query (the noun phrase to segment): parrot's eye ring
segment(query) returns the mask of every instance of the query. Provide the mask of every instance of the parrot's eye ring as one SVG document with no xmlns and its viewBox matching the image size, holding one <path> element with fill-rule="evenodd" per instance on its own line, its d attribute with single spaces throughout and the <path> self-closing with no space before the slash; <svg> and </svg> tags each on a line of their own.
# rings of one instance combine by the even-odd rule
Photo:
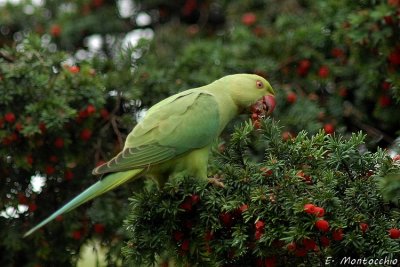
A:
<svg viewBox="0 0 400 267">
<path fill-rule="evenodd" d="M 263 82 L 262 82 L 258 80 L 256 83 L 256 87 L 259 89 L 263 88 L 264 86 Z"/>
</svg>

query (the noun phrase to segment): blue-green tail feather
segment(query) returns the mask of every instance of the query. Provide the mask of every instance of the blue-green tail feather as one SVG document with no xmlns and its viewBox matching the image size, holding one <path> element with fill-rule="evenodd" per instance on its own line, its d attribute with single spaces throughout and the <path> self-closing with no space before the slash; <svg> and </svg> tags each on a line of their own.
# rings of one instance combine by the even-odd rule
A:
<svg viewBox="0 0 400 267">
<path fill-rule="evenodd" d="M 141 169 L 136 169 L 127 171 L 114 173 L 108 175 L 88 188 L 80 194 L 67 203 L 44 220 L 24 234 L 24 238 L 25 237 L 29 236 L 37 230 L 53 220 L 58 216 L 74 209 L 94 198 L 113 189 L 139 175 L 143 170 Z"/>
</svg>

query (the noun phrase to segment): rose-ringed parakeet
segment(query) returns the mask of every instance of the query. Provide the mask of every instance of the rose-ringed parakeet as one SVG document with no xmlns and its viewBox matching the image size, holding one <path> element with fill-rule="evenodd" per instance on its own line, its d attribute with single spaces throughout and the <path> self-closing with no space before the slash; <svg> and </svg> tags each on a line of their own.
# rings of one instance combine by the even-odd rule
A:
<svg viewBox="0 0 400 267">
<path fill-rule="evenodd" d="M 268 81 L 258 75 L 248 74 L 237 74 L 224 77 L 205 86 L 187 90 L 169 97 L 150 108 L 142 121 L 138 123 L 127 137 L 123 150 L 108 162 L 94 169 L 93 174 L 107 175 L 84 191 L 25 234 L 27 236 L 62 214 L 76 208 L 86 202 L 130 180 L 137 178 L 143 175 L 156 180 L 161 188 L 170 177 L 177 175 L 183 175 L 197 177 L 201 179 L 207 179 L 207 169 L 210 146 L 234 117 L 249 110 L 252 105 L 256 104 L 264 107 L 266 114 L 270 114 L 275 106 L 274 92 Z"/>
</svg>

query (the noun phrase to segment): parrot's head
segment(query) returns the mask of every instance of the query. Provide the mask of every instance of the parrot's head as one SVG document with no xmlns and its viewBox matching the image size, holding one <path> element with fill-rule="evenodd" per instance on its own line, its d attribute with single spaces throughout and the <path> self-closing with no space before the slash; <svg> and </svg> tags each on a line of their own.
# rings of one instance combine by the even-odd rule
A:
<svg viewBox="0 0 400 267">
<path fill-rule="evenodd" d="M 271 114 L 274 109 L 276 104 L 274 95 L 276 94 L 273 89 L 267 80 L 260 76 L 253 74 L 236 74 L 232 75 L 226 76 L 219 81 L 225 82 L 228 86 L 226 87 L 230 94 L 233 100 L 238 107 L 241 112 L 251 111 L 258 110 L 258 113 L 262 113 L 267 115 Z"/>
</svg>

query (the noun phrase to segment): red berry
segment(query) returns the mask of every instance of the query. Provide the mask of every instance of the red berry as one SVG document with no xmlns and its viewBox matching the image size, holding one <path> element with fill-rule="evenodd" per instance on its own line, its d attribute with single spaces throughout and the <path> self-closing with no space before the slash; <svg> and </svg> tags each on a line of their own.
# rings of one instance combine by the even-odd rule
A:
<svg viewBox="0 0 400 267">
<path fill-rule="evenodd" d="M 88 111 L 87 109 L 83 109 L 79 111 L 78 114 L 78 119 L 83 119 L 88 117 L 89 115 Z"/>
<path fill-rule="evenodd" d="M 104 108 L 100 110 L 100 114 L 103 119 L 106 120 L 109 118 L 109 113 L 107 109 Z"/>
<path fill-rule="evenodd" d="M 186 0 L 184 5 L 182 9 L 182 14 L 185 16 L 189 16 L 196 10 L 197 6 L 197 0 Z"/>
<path fill-rule="evenodd" d="M 88 141 L 91 137 L 92 135 L 92 131 L 89 129 L 85 128 L 85 130 L 84 128 L 80 134 L 80 139 L 84 141 Z"/>
<path fill-rule="evenodd" d="M 296 243 L 294 242 L 289 243 L 286 247 L 287 249 L 287 250 L 292 252 L 296 250 Z"/>
<path fill-rule="evenodd" d="M 33 212 L 37 210 L 37 205 L 34 203 L 30 203 L 28 206 L 28 210 L 31 212 Z"/>
<path fill-rule="evenodd" d="M 271 176 L 273 173 L 273 171 L 265 167 L 261 167 L 263 168 L 260 168 L 260 172 L 261 170 L 263 173 L 262 175 L 266 177 Z"/>
<path fill-rule="evenodd" d="M 80 230 L 76 230 L 72 232 L 72 238 L 76 240 L 80 240 L 82 237 L 82 232 Z"/>
<path fill-rule="evenodd" d="M 400 5 L 400 0 L 388 0 L 388 5 L 396 7 L 396 6 Z"/>
<path fill-rule="evenodd" d="M 385 95 L 382 95 L 380 96 L 378 101 L 380 106 L 382 107 L 386 107 L 391 105 L 391 98 L 389 96 Z"/>
<path fill-rule="evenodd" d="M 265 222 L 261 220 L 258 220 L 255 224 L 255 228 L 258 230 L 263 230 L 265 226 Z"/>
<path fill-rule="evenodd" d="M 175 241 L 181 241 L 183 239 L 184 235 L 184 233 L 180 231 L 174 231 L 173 233 L 173 237 Z"/>
<path fill-rule="evenodd" d="M 329 222 L 325 220 L 321 219 L 322 220 L 318 220 L 315 224 L 315 227 L 319 230 L 323 232 L 327 232 L 329 229 Z"/>
<path fill-rule="evenodd" d="M 389 25 L 393 25 L 394 21 L 393 22 L 393 17 L 389 15 L 385 16 L 383 18 L 386 24 Z"/>
<path fill-rule="evenodd" d="M 369 226 L 367 223 L 362 222 L 362 223 L 359 224 L 361 231 L 364 233 L 368 230 Z"/>
<path fill-rule="evenodd" d="M 18 122 L 15 124 L 15 129 L 18 133 L 19 132 L 23 129 L 23 127 L 22 123 Z"/>
<path fill-rule="evenodd" d="M 272 267 L 276 266 L 276 258 L 274 257 L 269 257 L 265 259 L 265 267 Z"/>
<path fill-rule="evenodd" d="M 396 155 L 391 159 L 394 161 L 400 161 L 400 154 L 398 154 Z"/>
<path fill-rule="evenodd" d="M 399 239 L 400 237 L 400 230 L 396 228 L 393 228 L 389 230 L 389 234 L 390 238 L 395 239 Z"/>
<path fill-rule="evenodd" d="M 323 217 L 325 213 L 325 210 L 323 208 L 319 207 L 315 207 L 314 209 L 314 213 L 313 214 L 317 217 Z"/>
<path fill-rule="evenodd" d="M 318 71 L 318 76 L 322 78 L 327 78 L 329 76 L 329 72 L 330 72 L 328 67 L 326 66 L 321 66 Z"/>
<path fill-rule="evenodd" d="M 80 70 L 80 68 L 79 67 L 74 65 L 75 66 L 72 66 L 68 67 L 69 72 L 74 73 L 74 74 L 79 72 Z"/>
<path fill-rule="evenodd" d="M 256 261 L 256 267 L 263 267 L 264 263 L 264 260 L 261 258 L 257 258 Z"/>
<path fill-rule="evenodd" d="M 55 24 L 51 26 L 50 30 L 50 34 L 54 37 L 59 37 L 61 34 L 62 30 L 60 26 L 61 25 Z"/>
<path fill-rule="evenodd" d="M 343 230 L 342 228 L 337 228 L 339 229 L 335 229 L 332 234 L 332 236 L 333 240 L 337 241 L 341 241 L 344 237 Z"/>
<path fill-rule="evenodd" d="M 339 93 L 338 91 L 339 96 L 344 97 L 346 97 L 348 94 L 348 89 L 344 87 L 340 87 L 342 88 L 339 88 Z"/>
<path fill-rule="evenodd" d="M 96 110 L 95 106 L 94 106 L 91 104 L 89 104 L 86 109 L 86 110 L 88 114 L 89 115 L 90 115 L 96 112 Z"/>
<path fill-rule="evenodd" d="M 253 125 L 255 129 L 260 129 L 261 128 L 261 124 L 259 120 L 257 120 L 253 122 Z"/>
<path fill-rule="evenodd" d="M 14 142 L 18 140 L 18 135 L 15 133 L 13 133 L 9 135 L 5 137 L 4 137 L 2 141 L 4 145 L 9 145 Z"/>
<path fill-rule="evenodd" d="M 197 204 L 200 200 L 200 196 L 196 194 L 194 194 L 190 196 L 190 200 L 193 205 Z"/>
<path fill-rule="evenodd" d="M 400 49 L 398 49 L 396 50 L 391 52 L 388 57 L 389 62 L 394 65 L 400 65 Z"/>
<path fill-rule="evenodd" d="M 184 210 L 187 211 L 191 211 L 192 209 L 192 203 L 190 201 L 186 200 L 182 203 L 181 203 L 179 207 Z"/>
<path fill-rule="evenodd" d="M 257 240 L 261 239 L 262 235 L 263 235 L 263 231 L 259 230 L 256 230 L 255 235 L 255 239 Z"/>
<path fill-rule="evenodd" d="M 30 165 L 34 164 L 33 163 L 33 159 L 32 155 L 28 155 L 26 158 L 26 162 Z"/>
<path fill-rule="evenodd" d="M 259 119 L 259 115 L 256 113 L 252 113 L 251 118 L 253 122 L 258 120 Z"/>
<path fill-rule="evenodd" d="M 314 250 L 317 245 L 315 241 L 311 239 L 303 239 L 303 242 L 302 242 L 305 248 L 305 249 L 310 250 Z"/>
<path fill-rule="evenodd" d="M 207 241 L 211 241 L 214 237 L 214 236 L 213 232 L 209 231 L 208 230 L 205 234 L 204 239 Z"/>
<path fill-rule="evenodd" d="M 324 247 L 328 247 L 330 245 L 330 241 L 328 237 L 324 236 L 323 235 L 320 239 L 321 245 Z"/>
<path fill-rule="evenodd" d="M 312 180 L 310 175 L 306 175 L 303 171 L 299 171 L 297 174 L 297 176 L 301 178 L 306 184 L 312 184 Z"/>
<path fill-rule="evenodd" d="M 338 48 L 333 48 L 331 51 L 331 55 L 336 58 L 340 58 L 344 56 L 344 51 L 342 49 Z"/>
<path fill-rule="evenodd" d="M 184 251 L 188 251 L 190 247 L 190 241 L 186 239 L 182 242 L 181 249 Z"/>
<path fill-rule="evenodd" d="M 43 134 L 46 132 L 47 128 L 45 123 L 42 122 L 38 124 L 40 125 L 38 126 L 40 131 L 41 131 L 42 135 Z"/>
<path fill-rule="evenodd" d="M 4 137 L 2 140 L 3 145 L 7 146 L 8 145 L 12 143 L 12 142 L 8 137 Z"/>
<path fill-rule="evenodd" d="M 24 205 L 28 204 L 28 198 L 24 195 L 26 194 L 20 193 L 18 195 L 18 203 L 20 204 L 24 204 Z"/>
<path fill-rule="evenodd" d="M 12 133 L 9 137 L 12 142 L 14 142 L 18 140 L 18 135 L 16 133 Z"/>
<path fill-rule="evenodd" d="M 383 91 L 388 91 L 391 87 L 391 83 L 387 82 L 388 81 L 384 81 L 383 83 L 382 81 L 381 87 Z"/>
<path fill-rule="evenodd" d="M 103 5 L 103 1 L 105 0 L 93 0 L 91 1 L 93 6 L 95 7 L 99 7 Z"/>
<path fill-rule="evenodd" d="M 58 162 L 58 157 L 54 155 L 51 155 L 49 159 L 50 162 L 54 163 Z"/>
<path fill-rule="evenodd" d="M 264 27 L 259 26 L 255 26 L 253 30 L 253 32 L 257 37 L 261 37 L 265 35 L 266 31 Z"/>
<path fill-rule="evenodd" d="M 300 257 L 305 257 L 307 254 L 307 250 L 304 248 L 297 248 L 295 252 L 295 256 Z"/>
<path fill-rule="evenodd" d="M 257 103 L 251 106 L 251 110 L 252 114 L 261 114 L 263 111 L 262 107 Z"/>
<path fill-rule="evenodd" d="M 305 204 L 303 209 L 306 213 L 310 214 L 314 214 L 315 212 L 315 210 L 316 206 L 312 204 L 308 203 L 310 204 Z"/>
<path fill-rule="evenodd" d="M 188 229 L 192 229 L 194 225 L 194 222 L 192 220 L 188 219 L 189 220 L 185 220 L 183 223 L 184 226 Z"/>
<path fill-rule="evenodd" d="M 191 220 L 187 220 L 184 222 L 184 226 L 189 229 L 192 229 L 194 225 L 194 222 Z"/>
<path fill-rule="evenodd" d="M 45 168 L 45 172 L 47 175 L 51 175 L 55 173 L 55 168 L 53 166 L 49 165 L 48 164 Z"/>
<path fill-rule="evenodd" d="M 54 146 L 57 148 L 59 148 L 59 149 L 64 147 L 64 142 L 63 138 L 57 137 L 59 138 L 56 138 L 54 142 Z"/>
<path fill-rule="evenodd" d="M 6 113 L 4 116 L 4 120 L 9 123 L 11 123 L 15 122 L 16 118 L 14 113 L 10 112 Z"/>
<path fill-rule="evenodd" d="M 250 12 L 243 14 L 242 18 L 241 19 L 242 23 L 247 26 L 250 26 L 256 23 L 257 19 L 256 15 L 254 13 Z"/>
<path fill-rule="evenodd" d="M 296 93 L 292 92 L 289 92 L 286 97 L 287 102 L 291 104 L 295 103 L 297 99 L 297 97 Z"/>
<path fill-rule="evenodd" d="M 104 233 L 105 229 L 105 225 L 100 223 L 96 223 L 95 225 L 94 223 L 94 231 L 99 234 L 100 234 Z"/>
<path fill-rule="evenodd" d="M 287 141 L 293 139 L 293 134 L 291 132 L 287 131 L 283 132 L 281 136 L 282 138 L 282 140 Z"/>
<path fill-rule="evenodd" d="M 226 226 L 230 226 L 232 222 L 232 215 L 229 213 L 221 213 L 219 216 L 221 222 Z"/>
<path fill-rule="evenodd" d="M 58 223 L 59 222 L 63 221 L 63 216 L 62 215 L 58 215 L 55 219 Z"/>
<path fill-rule="evenodd" d="M 69 181 L 73 179 L 74 175 L 74 173 L 70 170 L 65 170 L 64 175 L 65 180 Z"/>
<path fill-rule="evenodd" d="M 370 170 L 368 170 L 365 175 L 367 177 L 372 177 L 370 176 L 374 175 L 374 171 Z"/>
<path fill-rule="evenodd" d="M 243 213 L 248 210 L 248 205 L 246 204 L 244 204 L 239 207 L 239 212 L 242 213 Z"/>
<path fill-rule="evenodd" d="M 307 59 L 304 59 L 300 61 L 298 66 L 297 68 L 297 72 L 300 76 L 304 76 L 307 75 L 308 72 L 311 66 L 311 61 Z"/>
<path fill-rule="evenodd" d="M 330 123 L 326 123 L 324 126 L 324 130 L 326 134 L 333 134 L 335 130 L 335 129 L 334 125 Z"/>
</svg>

